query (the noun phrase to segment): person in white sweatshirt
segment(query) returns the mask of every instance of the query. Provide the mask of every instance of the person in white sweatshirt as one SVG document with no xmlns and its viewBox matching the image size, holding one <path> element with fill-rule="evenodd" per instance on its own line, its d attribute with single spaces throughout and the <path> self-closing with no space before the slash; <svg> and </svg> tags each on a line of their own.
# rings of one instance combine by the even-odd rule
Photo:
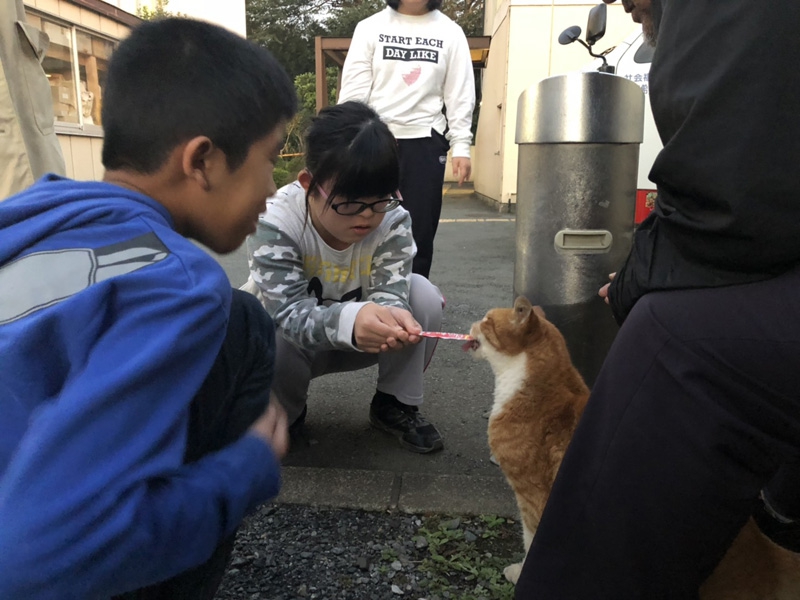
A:
<svg viewBox="0 0 800 600">
<path fill-rule="evenodd" d="M 378 113 L 398 140 L 401 174 L 399 189 L 404 199 L 404 206 L 411 214 L 413 235 L 418 251 L 413 263 L 413 272 L 428 278 L 431 266 L 434 240 L 442 207 L 442 191 L 447 153 L 452 148 L 453 173 L 460 185 L 469 178 L 471 170 L 470 153 L 472 115 L 475 103 L 474 75 L 467 39 L 461 27 L 439 11 L 441 0 L 387 0 L 387 8 L 358 23 L 344 64 L 339 102 L 354 100 L 366 102 Z"/>
</svg>

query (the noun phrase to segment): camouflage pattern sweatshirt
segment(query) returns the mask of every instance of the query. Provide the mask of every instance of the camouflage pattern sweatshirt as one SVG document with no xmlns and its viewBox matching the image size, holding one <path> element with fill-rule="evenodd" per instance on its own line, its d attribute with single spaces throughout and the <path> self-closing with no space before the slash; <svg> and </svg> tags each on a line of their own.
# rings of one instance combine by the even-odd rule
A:
<svg viewBox="0 0 800 600">
<path fill-rule="evenodd" d="M 314 351 L 341 349 L 357 350 L 353 343 L 353 331 L 357 312 L 368 302 L 411 310 L 408 301 L 412 260 L 416 252 L 411 230 L 411 217 L 401 206 L 387 213 L 378 228 L 360 242 L 342 250 L 335 250 L 325 243 L 306 216 L 305 191 L 297 181 L 281 188 L 274 197 L 267 200 L 267 211 L 261 215 L 256 233 L 247 239 L 250 278 L 243 288 L 257 295 L 285 338 L 297 346 Z"/>
</svg>

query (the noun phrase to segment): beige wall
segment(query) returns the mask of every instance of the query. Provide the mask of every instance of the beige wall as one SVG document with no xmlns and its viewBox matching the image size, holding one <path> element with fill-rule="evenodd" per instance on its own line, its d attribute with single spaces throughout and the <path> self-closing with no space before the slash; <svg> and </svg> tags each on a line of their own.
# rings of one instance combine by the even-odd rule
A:
<svg viewBox="0 0 800 600">
<path fill-rule="evenodd" d="M 64 156 L 66 169 L 66 177 L 77 180 L 98 180 L 102 179 L 104 171 L 101 161 L 102 143 L 102 138 L 73 135 L 57 135 Z"/>
<path fill-rule="evenodd" d="M 473 171 L 473 179 L 477 192 L 500 202 L 504 182 L 503 159 L 503 149 L 507 135 L 505 118 L 508 77 L 509 40 L 510 30 L 508 19 L 503 19 L 495 30 L 486 30 L 492 37 L 487 63 L 482 76 L 482 94 L 479 119 L 476 134 Z"/>
<path fill-rule="evenodd" d="M 585 31 L 589 11 L 598 2 L 569 2 L 565 0 L 486 0 L 485 33 L 492 36 L 488 65 L 484 72 L 483 96 L 476 140 L 474 175 L 475 188 L 478 193 L 504 206 L 516 202 L 517 172 L 517 147 L 515 139 L 517 103 L 522 91 L 546 77 L 582 68 L 593 60 L 578 42 L 567 46 L 558 45 L 558 35 L 570 25 L 578 25 Z M 622 40 L 636 27 L 619 4 L 608 5 L 607 33 L 595 46 L 599 52 L 614 45 Z"/>
</svg>

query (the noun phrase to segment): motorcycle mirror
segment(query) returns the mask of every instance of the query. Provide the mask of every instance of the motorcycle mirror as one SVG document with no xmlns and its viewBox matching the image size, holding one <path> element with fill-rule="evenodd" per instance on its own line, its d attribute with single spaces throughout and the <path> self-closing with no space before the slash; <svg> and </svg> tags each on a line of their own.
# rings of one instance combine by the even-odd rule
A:
<svg viewBox="0 0 800 600">
<path fill-rule="evenodd" d="M 571 26 L 563 31 L 559 36 L 558 39 L 559 44 L 563 45 L 567 45 L 574 42 L 578 39 L 580 35 L 582 30 L 579 26 Z"/>
<path fill-rule="evenodd" d="M 589 13 L 587 25 L 586 42 L 591 46 L 604 36 L 606 28 L 607 16 L 607 8 L 605 3 L 601 3 L 592 8 Z"/>
</svg>

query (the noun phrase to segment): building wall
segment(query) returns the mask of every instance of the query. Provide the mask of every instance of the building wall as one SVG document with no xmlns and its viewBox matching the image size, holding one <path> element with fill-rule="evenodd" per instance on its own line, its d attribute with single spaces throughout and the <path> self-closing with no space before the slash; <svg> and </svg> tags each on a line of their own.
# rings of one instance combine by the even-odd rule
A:
<svg viewBox="0 0 800 600">
<path fill-rule="evenodd" d="M 78 180 L 97 180 L 102 179 L 104 170 L 101 163 L 102 138 L 71 135 L 58 135 L 65 161 L 67 177 Z"/>
<path fill-rule="evenodd" d="M 598 2 L 579 2 L 564 0 L 486 0 L 485 33 L 493 37 L 483 84 L 483 98 L 478 128 L 474 181 L 476 192 L 504 207 L 515 204 L 516 200 L 518 155 L 515 140 L 517 105 L 523 91 L 547 77 L 582 68 L 593 60 L 584 48 L 577 43 L 562 47 L 558 42 L 558 35 L 569 26 L 580 25 L 584 32 L 589 11 Z M 594 46 L 599 52 L 620 43 L 636 26 L 619 4 L 608 5 L 607 34 Z"/>
<path fill-rule="evenodd" d="M 109 18 L 105 17 L 85 8 L 77 6 L 65 0 L 26 0 L 23 4 L 27 7 L 33 8 L 53 16 L 59 17 L 65 21 L 102 33 L 119 40 L 127 34 L 129 28 Z"/>
<path fill-rule="evenodd" d="M 496 28 L 487 31 L 492 37 L 487 63 L 482 76 L 482 96 L 475 143 L 473 175 L 476 191 L 499 202 L 503 195 L 504 176 L 503 159 L 503 150 L 507 135 L 505 115 L 506 111 L 506 99 L 509 73 L 508 69 L 510 30 L 508 19 L 502 19 Z M 511 135 L 513 140 L 513 129 Z"/>
</svg>

